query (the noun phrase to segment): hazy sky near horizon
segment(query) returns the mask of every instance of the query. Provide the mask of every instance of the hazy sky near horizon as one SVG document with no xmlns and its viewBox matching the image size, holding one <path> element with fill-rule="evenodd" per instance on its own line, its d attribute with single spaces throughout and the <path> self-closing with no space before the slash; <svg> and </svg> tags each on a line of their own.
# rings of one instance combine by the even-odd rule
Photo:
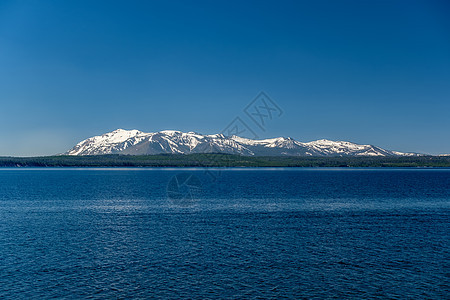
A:
<svg viewBox="0 0 450 300">
<path fill-rule="evenodd" d="M 120 128 L 152 132 L 167 129 L 205 133 L 219 133 L 237 116 L 245 118 L 243 110 L 260 91 L 264 91 L 283 109 L 283 115 L 267 123 L 264 131 L 251 125 L 261 138 L 288 136 L 304 142 L 322 138 L 373 144 L 387 149 L 437 154 L 450 152 L 450 1 L 126 1 L 56 1 L 0 1 L 0 155 L 24 156 L 62 153 L 83 139 Z"/>
</svg>

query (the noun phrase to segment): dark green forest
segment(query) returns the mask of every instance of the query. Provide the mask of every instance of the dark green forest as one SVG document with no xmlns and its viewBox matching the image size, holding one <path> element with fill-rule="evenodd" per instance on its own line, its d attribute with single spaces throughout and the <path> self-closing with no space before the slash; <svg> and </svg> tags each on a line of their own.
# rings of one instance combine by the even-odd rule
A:
<svg viewBox="0 0 450 300">
<path fill-rule="evenodd" d="M 450 167 L 450 157 L 429 156 L 411 157 L 303 157 L 286 156 L 284 157 L 264 156 L 255 156 L 257 157 L 222 154 L 190 154 L 186 155 L 172 154 L 163 154 L 159 155 L 146 155 L 142 156 L 120 155 L 71 156 L 16 157 L 0 157 L 0 167 Z"/>
</svg>

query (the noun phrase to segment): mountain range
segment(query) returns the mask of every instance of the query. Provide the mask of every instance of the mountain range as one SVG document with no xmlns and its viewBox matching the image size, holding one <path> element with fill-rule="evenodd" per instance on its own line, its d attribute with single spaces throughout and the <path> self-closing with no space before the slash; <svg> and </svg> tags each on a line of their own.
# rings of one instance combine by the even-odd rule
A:
<svg viewBox="0 0 450 300">
<path fill-rule="evenodd" d="M 247 156 L 417 156 L 421 154 L 397 152 L 370 145 L 362 145 L 344 141 L 332 141 L 324 139 L 308 142 L 301 142 L 288 137 L 282 137 L 258 140 L 245 138 L 234 135 L 226 136 L 219 134 L 205 135 L 193 132 L 184 132 L 173 130 L 167 130 L 151 133 L 147 133 L 137 130 L 128 130 L 119 129 L 99 136 L 95 136 L 82 141 L 64 154 L 80 156 L 87 155 L 121 154 L 128 155 L 147 155 L 168 153 L 169 154 L 216 153 L 236 154 Z"/>
</svg>

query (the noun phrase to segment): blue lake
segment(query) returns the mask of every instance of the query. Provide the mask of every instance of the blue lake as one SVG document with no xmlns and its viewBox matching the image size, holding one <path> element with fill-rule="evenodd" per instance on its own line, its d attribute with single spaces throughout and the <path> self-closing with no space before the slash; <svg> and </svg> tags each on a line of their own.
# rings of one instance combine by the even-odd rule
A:
<svg viewBox="0 0 450 300">
<path fill-rule="evenodd" d="M 450 292 L 450 169 L 210 169 L 33 169 L 0 169 L 0 298 L 198 298 L 356 298 L 401 298 L 448 299 Z"/>
</svg>

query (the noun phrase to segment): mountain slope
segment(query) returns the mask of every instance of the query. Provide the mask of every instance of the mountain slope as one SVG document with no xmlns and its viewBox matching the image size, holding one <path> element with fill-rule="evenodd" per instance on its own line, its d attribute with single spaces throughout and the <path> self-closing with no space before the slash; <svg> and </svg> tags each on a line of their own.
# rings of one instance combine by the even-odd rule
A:
<svg viewBox="0 0 450 300">
<path fill-rule="evenodd" d="M 70 155 L 91 155 L 114 154 L 139 155 L 147 155 L 167 153 L 178 154 L 203 153 L 222 153 L 252 156 L 412 156 L 418 154 L 391 151 L 370 145 L 362 145 L 341 141 L 320 140 L 304 143 L 288 138 L 281 137 L 271 139 L 255 140 L 234 136 L 226 137 L 222 134 L 204 135 L 192 132 L 184 133 L 180 131 L 168 130 L 152 133 L 147 133 L 137 130 L 128 130 L 118 129 L 112 132 L 85 139 L 64 154 Z"/>
</svg>

